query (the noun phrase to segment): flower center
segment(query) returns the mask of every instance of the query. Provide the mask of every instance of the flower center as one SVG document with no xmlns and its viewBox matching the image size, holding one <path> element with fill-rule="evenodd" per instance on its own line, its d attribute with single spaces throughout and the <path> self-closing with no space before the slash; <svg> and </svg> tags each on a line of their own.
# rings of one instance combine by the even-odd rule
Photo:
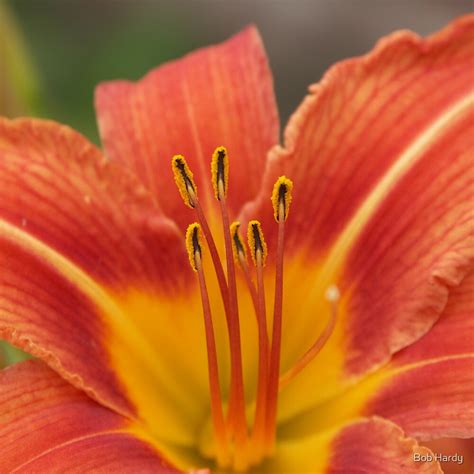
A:
<svg viewBox="0 0 474 474">
<path fill-rule="evenodd" d="M 186 245 L 191 266 L 198 276 L 204 321 L 207 349 L 211 415 L 216 461 L 220 467 L 244 471 L 274 453 L 278 392 L 284 387 L 317 355 L 331 335 L 336 321 L 339 293 L 336 287 L 329 287 L 326 296 L 330 304 L 330 317 L 326 327 L 318 339 L 288 371 L 280 375 L 280 363 L 283 299 L 283 275 L 285 227 L 292 198 L 293 182 L 283 175 L 275 182 L 271 199 L 278 232 L 276 256 L 275 289 L 271 340 L 268 335 L 264 281 L 264 270 L 267 254 L 267 248 L 260 222 L 254 219 L 248 223 L 248 245 L 255 268 L 256 285 L 253 280 L 247 261 L 247 251 L 240 234 L 240 222 L 230 223 L 226 201 L 228 188 L 229 162 L 225 147 L 218 147 L 213 154 L 211 165 L 212 183 L 215 196 L 220 205 L 226 256 L 226 268 L 225 272 L 198 196 L 192 173 L 182 155 L 173 156 L 172 167 L 176 184 L 185 204 L 196 212 L 197 222 L 189 225 L 186 234 Z M 253 422 L 249 427 L 246 420 L 239 313 L 236 280 L 236 262 L 241 271 L 252 299 L 258 331 L 258 375 Z M 230 352 L 230 387 L 227 413 L 225 414 L 220 388 L 218 361 L 211 309 L 202 262 L 203 254 L 203 234 L 206 241 L 215 271 L 225 312 Z"/>
</svg>

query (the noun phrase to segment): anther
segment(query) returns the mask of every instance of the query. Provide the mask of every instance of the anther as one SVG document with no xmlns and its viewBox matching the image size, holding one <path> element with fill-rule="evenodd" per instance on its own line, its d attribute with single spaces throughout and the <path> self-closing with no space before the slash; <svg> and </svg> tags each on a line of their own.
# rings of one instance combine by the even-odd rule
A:
<svg viewBox="0 0 474 474">
<path fill-rule="evenodd" d="M 232 245 L 234 258 L 236 262 L 241 263 L 242 261 L 247 259 L 247 254 L 246 249 L 241 238 L 240 232 L 240 228 L 241 224 L 237 220 L 230 225 L 230 231 L 232 239 Z"/>
<path fill-rule="evenodd" d="M 253 220 L 248 223 L 248 230 L 247 235 L 248 239 L 248 243 L 253 261 L 257 266 L 257 259 L 260 258 L 261 260 L 262 267 L 265 266 L 265 263 L 267 255 L 267 247 L 266 243 L 264 239 L 263 233 L 260 222 L 256 220 Z"/>
<path fill-rule="evenodd" d="M 281 221 L 280 220 L 281 206 L 283 207 L 283 218 L 285 221 L 288 217 L 289 207 L 291 203 L 292 197 L 291 192 L 293 188 L 293 182 L 285 176 L 279 177 L 274 186 L 271 198 L 274 212 L 274 217 L 277 222 Z"/>
<path fill-rule="evenodd" d="M 195 198 L 197 194 L 197 188 L 194 182 L 193 175 L 186 162 L 185 158 L 181 155 L 175 155 L 172 159 L 172 168 L 176 184 L 183 200 L 186 205 L 191 208 L 195 208 Z"/>
<path fill-rule="evenodd" d="M 199 257 L 202 257 L 201 229 L 199 223 L 193 223 L 188 226 L 186 233 L 186 247 L 188 254 L 189 259 L 191 266 L 196 273 L 198 271 L 196 261 L 196 254 L 199 254 Z"/>
<path fill-rule="evenodd" d="M 211 169 L 212 183 L 216 199 L 221 200 L 222 197 L 227 195 L 229 172 L 229 161 L 227 151 L 225 147 L 221 146 L 214 151 L 212 158 L 211 165 Z"/>
</svg>

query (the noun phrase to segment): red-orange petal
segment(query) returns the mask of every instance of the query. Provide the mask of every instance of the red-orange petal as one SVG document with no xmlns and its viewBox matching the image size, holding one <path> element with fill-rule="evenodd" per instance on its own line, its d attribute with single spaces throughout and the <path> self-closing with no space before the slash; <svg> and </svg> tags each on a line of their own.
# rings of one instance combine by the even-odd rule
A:
<svg viewBox="0 0 474 474">
<path fill-rule="evenodd" d="M 474 437 L 474 355 L 437 360 L 413 366 L 402 367 L 400 372 L 395 372 L 377 391 L 364 409 L 364 414 L 377 414 L 393 421 L 403 428 L 406 433 L 421 440 L 428 440 L 443 437 L 452 437 L 467 438 Z M 390 371 L 391 367 L 383 370 Z"/>
<path fill-rule="evenodd" d="M 402 366 L 424 360 L 457 355 L 470 354 L 474 353 L 474 272 L 472 272 L 463 279 L 461 284 L 450 291 L 447 305 L 439 319 L 427 334 L 413 344 L 395 354 L 391 362 L 392 365 Z"/>
<path fill-rule="evenodd" d="M 276 177 L 286 174 L 294 183 L 293 195 L 286 243 L 297 248 L 309 240 L 315 253 L 320 254 L 334 243 L 368 196 L 390 169 L 429 126 L 472 91 L 471 69 L 473 49 L 474 15 L 467 15 L 426 39 L 408 31 L 399 31 L 381 39 L 367 55 L 346 60 L 332 66 L 320 82 L 310 86 L 308 95 L 290 119 L 285 129 L 283 147 L 278 146 L 271 150 L 269 163 L 259 197 L 246 210 L 245 215 L 256 211 L 258 216 L 266 215 L 269 224 L 272 220 L 272 209 L 268 202 Z M 276 233 L 268 226 L 268 239 L 276 239 Z M 435 155 L 429 154 L 438 163 L 440 149 Z M 255 204 L 263 207 L 255 210 Z"/>
<path fill-rule="evenodd" d="M 235 213 L 246 200 L 253 198 L 258 191 L 268 149 L 278 142 L 278 119 L 269 67 L 260 37 L 255 28 L 249 27 L 222 44 L 205 48 L 155 69 L 138 82 L 116 81 L 99 85 L 96 91 L 96 106 L 100 132 L 107 154 L 113 159 L 129 165 L 157 197 L 166 214 L 177 221 L 184 228 L 189 222 L 189 212 L 183 212 L 183 205 L 173 180 L 170 162 L 173 155 L 184 154 L 195 176 L 201 199 L 205 202 L 214 201 L 210 179 L 210 159 L 215 148 L 224 144 L 230 156 L 230 189 L 227 201 Z"/>
<path fill-rule="evenodd" d="M 64 472 L 68 470 L 86 472 L 119 472 L 124 473 L 149 472 L 172 474 L 180 472 L 164 460 L 152 445 L 140 436 L 140 429 L 132 425 L 129 420 L 101 406 L 66 382 L 40 361 L 31 360 L 10 367 L 0 372 L 0 438 L 2 442 L 0 449 L 0 463 L 2 472 L 29 473 L 36 472 Z"/>
<path fill-rule="evenodd" d="M 201 420 L 199 401 L 206 403 L 205 352 L 198 318 L 184 321 L 186 304 L 177 305 L 184 292 L 190 302 L 196 284 L 188 264 L 183 239 L 174 223 L 166 219 L 136 178 L 101 156 L 100 152 L 83 137 L 69 128 L 49 122 L 34 120 L 0 120 L 0 336 L 43 360 L 70 382 L 106 406 L 130 417 L 138 416 L 161 428 L 163 437 L 180 431 L 178 438 L 190 442 L 195 432 L 189 411 L 195 410 L 196 420 Z M 196 355 L 189 361 L 184 358 L 183 344 Z M 184 403 L 179 395 L 188 398 Z"/>
<path fill-rule="evenodd" d="M 474 437 L 474 380 L 472 376 L 474 372 L 473 289 L 474 277 L 472 273 L 465 278 L 460 286 L 452 290 L 445 310 L 435 325 L 427 334 L 410 346 L 395 354 L 390 363 L 358 382 L 334 399 L 315 407 L 290 421 L 284 428 L 285 435 L 299 437 L 327 429 L 360 416 L 378 415 L 394 420 L 408 435 L 424 440 L 442 437 Z"/>
<path fill-rule="evenodd" d="M 339 474 L 348 473 L 361 474 L 377 472 L 379 474 L 442 473 L 438 463 L 434 460 L 434 456 L 428 449 L 417 445 L 414 439 L 405 437 L 402 430 L 395 425 L 379 418 L 372 419 L 355 423 L 346 427 L 335 439 L 332 445 L 333 452 L 330 463 L 326 471 L 328 473 Z"/>
<path fill-rule="evenodd" d="M 365 408 L 365 413 L 374 413 L 391 419 L 401 426 L 408 434 L 424 440 L 442 437 L 474 437 L 474 426 L 472 422 L 474 418 L 474 333 L 474 273 L 470 273 L 459 286 L 450 292 L 448 303 L 439 320 L 428 333 L 412 345 L 394 355 L 389 365 L 380 372 L 392 372 L 396 374 L 378 390 Z"/>
<path fill-rule="evenodd" d="M 418 445 L 415 439 L 406 437 L 400 428 L 391 422 L 377 417 L 359 419 L 349 423 L 342 424 L 332 429 L 319 434 L 295 440 L 287 440 L 277 443 L 275 456 L 263 465 L 261 472 L 271 474 L 278 472 L 299 472 L 319 474 L 367 474 L 371 473 L 386 474 L 442 473 L 438 464 L 434 459 L 430 461 L 416 461 L 417 456 L 429 456 L 433 454 L 428 449 Z"/>
<path fill-rule="evenodd" d="M 267 199 L 276 176 L 284 174 L 294 181 L 292 208 L 287 222 L 286 277 L 287 326 L 283 335 L 283 371 L 306 351 L 321 331 L 325 320 L 324 292 L 330 284 L 337 283 L 342 295 L 338 323 L 325 351 L 281 393 L 285 418 L 315 402 L 307 395 L 305 401 L 299 394 L 310 392 L 315 383 L 325 388 L 315 396 L 328 396 L 328 388 L 349 382 L 387 361 L 393 353 L 417 340 L 434 324 L 446 304 L 449 288 L 459 284 L 473 260 L 473 247 L 471 243 L 473 174 L 472 59 L 474 52 L 474 16 L 466 16 L 425 40 L 409 32 L 398 32 L 384 39 L 366 56 L 342 62 L 331 69 L 319 84 L 311 87 L 312 92 L 292 118 L 286 130 L 285 148 L 274 148 L 260 199 L 246 208 L 243 217 L 262 216 L 270 254 L 275 247 L 276 229 Z M 302 263 L 299 273 L 292 265 L 292 256 Z M 329 371 L 332 380 L 320 375 Z"/>
</svg>

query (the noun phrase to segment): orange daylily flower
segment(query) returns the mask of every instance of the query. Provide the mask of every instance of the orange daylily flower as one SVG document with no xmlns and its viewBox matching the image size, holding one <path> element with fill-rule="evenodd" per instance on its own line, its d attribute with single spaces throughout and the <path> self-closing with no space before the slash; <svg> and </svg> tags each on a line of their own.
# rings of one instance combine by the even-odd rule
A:
<svg viewBox="0 0 474 474">
<path fill-rule="evenodd" d="M 438 462 L 415 460 L 433 454 L 422 442 L 438 438 L 472 438 L 474 408 L 472 294 L 474 281 L 472 233 L 474 16 L 466 16 L 425 40 L 409 32 L 397 32 L 380 41 L 368 55 L 336 64 L 310 92 L 288 123 L 283 147 L 278 144 L 278 121 L 269 69 L 258 33 L 251 27 L 220 45 L 206 48 L 154 70 L 137 83 L 118 81 L 99 85 L 95 98 L 105 155 L 72 129 L 52 122 L 32 119 L 0 120 L 0 336 L 38 358 L 0 371 L 0 462 L 3 472 L 179 472 L 206 467 L 216 472 L 246 471 L 260 473 L 441 472 Z"/>
</svg>

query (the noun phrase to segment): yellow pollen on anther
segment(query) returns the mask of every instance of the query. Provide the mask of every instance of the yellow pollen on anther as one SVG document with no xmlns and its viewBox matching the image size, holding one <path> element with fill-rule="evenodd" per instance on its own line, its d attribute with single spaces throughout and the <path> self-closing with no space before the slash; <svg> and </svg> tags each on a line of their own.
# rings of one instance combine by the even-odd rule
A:
<svg viewBox="0 0 474 474">
<path fill-rule="evenodd" d="M 267 255 L 267 247 L 266 243 L 264 239 L 263 233 L 260 222 L 256 220 L 253 220 L 248 223 L 248 229 L 247 233 L 248 243 L 251 253 L 251 255 L 255 265 L 258 263 L 257 253 L 260 252 L 261 265 L 265 267 L 265 262 Z"/>
<path fill-rule="evenodd" d="M 194 208 L 195 204 L 193 198 L 197 193 L 197 188 L 194 182 L 193 175 L 186 162 L 184 156 L 180 155 L 175 155 L 172 159 L 172 168 L 176 185 L 185 204 L 190 208 Z"/>
<path fill-rule="evenodd" d="M 193 223 L 188 226 L 186 233 L 186 247 L 188 254 L 189 259 L 191 266 L 196 273 L 198 271 L 196 261 L 196 254 L 199 254 L 200 258 L 202 255 L 202 245 L 201 228 L 198 223 Z"/>
<path fill-rule="evenodd" d="M 283 205 L 284 216 L 284 220 L 288 218 L 289 209 L 292 199 L 293 182 L 285 176 L 282 176 L 277 179 L 274 186 L 271 198 L 274 212 L 274 218 L 278 223 L 280 219 L 280 205 Z"/>
<path fill-rule="evenodd" d="M 220 195 L 222 191 L 225 197 L 227 195 L 229 174 L 229 161 L 227 151 L 225 147 L 221 146 L 216 148 L 212 156 L 211 165 L 211 169 L 212 183 L 216 199 L 220 200 Z"/>
<path fill-rule="evenodd" d="M 232 246 L 234 258 L 235 262 L 240 262 L 241 258 L 246 261 L 247 257 L 247 251 L 240 234 L 240 222 L 236 221 L 230 225 L 230 232 L 232 239 Z"/>
</svg>

